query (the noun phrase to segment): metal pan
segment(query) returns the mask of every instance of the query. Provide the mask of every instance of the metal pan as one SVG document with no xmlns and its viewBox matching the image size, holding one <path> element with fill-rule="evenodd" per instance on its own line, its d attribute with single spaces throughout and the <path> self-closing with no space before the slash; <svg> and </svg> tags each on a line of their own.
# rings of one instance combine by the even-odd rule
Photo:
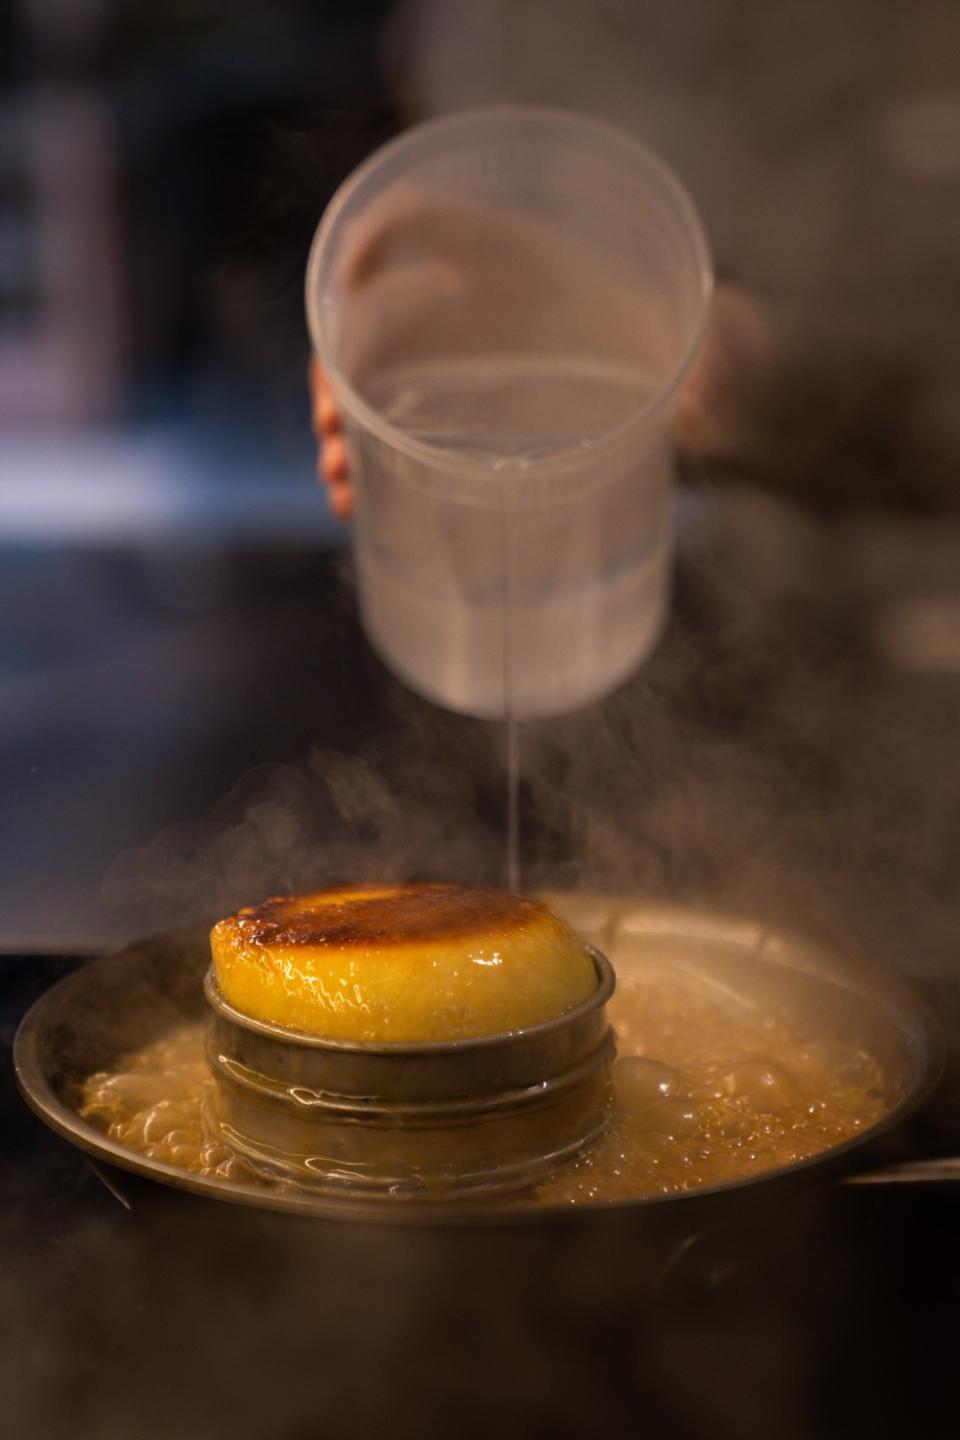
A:
<svg viewBox="0 0 960 1440">
<path fill-rule="evenodd" d="M 943 1068 L 944 1048 L 938 1028 L 916 997 L 902 986 L 857 972 L 834 955 L 753 922 L 684 909 L 600 899 L 560 905 L 589 940 L 608 951 L 621 978 L 645 946 L 653 945 L 711 982 L 751 997 L 821 1034 L 866 1046 L 882 1068 L 889 1102 L 882 1119 L 843 1145 L 795 1165 L 679 1195 L 650 1196 L 599 1206 L 558 1207 L 556 1213 L 568 1220 L 613 1213 L 643 1216 L 696 1211 L 698 1224 L 717 1214 L 742 1211 L 749 1198 L 846 1172 L 865 1180 L 879 1153 L 886 1160 L 881 1143 L 931 1094 Z M 111 1140 L 77 1114 L 78 1092 L 84 1078 L 181 1023 L 204 1016 L 203 980 L 209 957 L 205 930 L 157 937 L 112 956 L 96 959 L 49 990 L 27 1014 L 16 1037 L 14 1056 L 18 1083 L 29 1105 L 56 1131 L 103 1163 L 168 1186 L 236 1204 L 317 1217 L 425 1224 L 549 1219 L 554 1211 L 519 1203 L 395 1206 L 322 1193 L 306 1194 L 199 1176 L 144 1157 Z"/>
</svg>

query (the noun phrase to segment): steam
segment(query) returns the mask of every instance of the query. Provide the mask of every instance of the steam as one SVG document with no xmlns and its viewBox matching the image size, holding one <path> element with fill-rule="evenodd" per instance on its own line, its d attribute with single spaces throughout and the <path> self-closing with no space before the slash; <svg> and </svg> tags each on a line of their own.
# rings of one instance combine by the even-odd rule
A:
<svg viewBox="0 0 960 1440">
<path fill-rule="evenodd" d="M 960 128 L 938 57 L 953 53 L 953 6 L 930 0 L 920 28 L 908 6 L 887 8 L 881 23 L 869 1 L 723 6 L 655 0 L 491 0 L 402 0 L 384 38 L 396 93 L 410 119 L 500 100 L 564 105 L 615 122 L 651 145 L 682 175 L 703 214 L 719 261 L 768 303 L 766 326 L 741 313 L 733 338 L 763 353 L 765 384 L 741 389 L 719 447 L 729 472 L 720 486 L 688 464 L 697 491 L 682 529 L 674 616 L 658 652 L 632 681 L 604 703 L 560 720 L 521 727 L 523 884 L 637 893 L 741 910 L 813 932 L 870 962 L 948 968 L 955 944 L 956 762 L 957 705 L 934 668 L 901 665 L 932 598 L 909 594 L 924 534 L 911 556 L 905 528 L 813 519 L 804 507 L 954 506 L 957 352 L 945 286 L 954 266 L 954 229 L 943 218 L 958 147 L 939 145 L 931 167 L 929 137 L 955 141 Z M 266 766 L 248 775 L 218 807 L 119 858 L 105 881 L 106 897 L 164 925 L 306 885 L 378 877 L 503 881 L 505 874 L 505 745 L 497 731 L 436 712 L 410 696 L 379 736 L 348 756 L 316 751 L 299 766 Z M 926 649 L 949 665 L 949 644 Z"/>
<path fill-rule="evenodd" d="M 867 571 L 877 534 L 825 524 L 747 487 L 728 486 L 691 506 L 682 529 L 673 619 L 657 652 L 626 686 L 602 703 L 560 719 L 520 726 L 522 888 L 562 888 L 705 905 L 801 930 L 870 965 L 906 967 L 920 973 L 949 968 L 958 935 L 952 884 L 956 815 L 950 736 L 956 733 L 957 701 L 935 677 L 895 670 L 875 648 L 876 588 Z M 445 879 L 504 884 L 506 871 L 506 755 L 502 728 L 447 714 L 395 688 L 397 719 L 350 755 L 314 750 L 301 765 L 269 765 L 252 770 L 210 813 L 169 830 L 119 857 L 104 882 L 108 901 L 137 909 L 153 929 L 220 915 L 274 893 L 359 880 Z"/>
<path fill-rule="evenodd" d="M 104 879 L 104 896 L 110 904 L 137 905 L 156 927 L 225 914 L 273 894 L 363 880 L 433 878 L 490 878 L 494 833 L 477 815 L 475 786 L 461 752 L 460 763 L 429 758 L 423 731 L 409 735 L 387 732 L 355 756 L 314 750 L 302 765 L 261 765 L 244 776 L 227 797 L 198 820 L 167 829 L 143 845 L 119 856 Z"/>
<path fill-rule="evenodd" d="M 20 1324 L 16 1371 L 9 1364 L 8 1413 L 24 1434 L 97 1436 L 99 1440 L 234 1437 L 238 1440 L 315 1440 L 315 1436 L 490 1434 L 509 1416 L 513 1434 L 583 1435 L 614 1427 L 629 1406 L 661 1435 L 675 1431 L 678 1411 L 695 1433 L 767 1436 L 771 1415 L 786 1440 L 810 1435 L 809 1369 L 862 1320 L 864 1284 L 849 1284 L 857 1236 L 847 1217 L 826 1227 L 816 1207 L 777 1206 L 777 1225 L 708 1230 L 692 1251 L 663 1217 L 635 1227 L 499 1226 L 487 1230 L 308 1223 L 227 1206 L 201 1207 L 182 1195 L 170 1207 L 138 1205 L 127 1215 L 90 1174 L 79 1220 L 35 1257 L 35 1286 L 0 1281 Z M 809 1326 L 810 1280 L 797 1257 L 820 1256 L 826 1325 Z M 711 1274 L 734 1257 L 738 1284 L 719 1291 Z M 750 1353 L 749 1384 L 743 1384 L 743 1349 Z"/>
<path fill-rule="evenodd" d="M 538 0 L 403 0 L 394 13 L 385 46 L 397 93 L 411 121 L 471 106 L 503 102 L 555 105 L 613 122 L 654 149 L 682 177 L 703 217 L 719 267 L 769 304 L 781 348 L 775 418 L 757 415 L 767 447 L 779 444 L 787 469 L 799 442 L 809 463 L 795 493 L 830 496 L 830 478 L 818 484 L 817 463 L 837 463 L 831 440 L 865 445 L 869 469 L 856 488 L 859 502 L 887 502 L 891 460 L 900 492 L 956 509 L 955 466 L 941 453 L 960 444 L 955 400 L 960 374 L 953 319 L 957 283 L 955 239 L 960 212 L 960 112 L 950 57 L 956 49 L 955 11 L 949 0 L 924 0 L 922 25 L 908 4 L 887 5 L 881 18 L 871 0 L 791 0 L 773 5 L 664 0 Z M 909 432 L 910 456 L 899 455 L 905 426 Z M 797 367 L 805 380 L 797 396 Z"/>
</svg>

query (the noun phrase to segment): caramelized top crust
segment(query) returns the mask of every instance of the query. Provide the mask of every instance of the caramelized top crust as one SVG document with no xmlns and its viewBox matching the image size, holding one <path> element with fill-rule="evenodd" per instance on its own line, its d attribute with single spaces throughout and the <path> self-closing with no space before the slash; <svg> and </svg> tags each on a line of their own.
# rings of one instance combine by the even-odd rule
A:
<svg viewBox="0 0 960 1440">
<path fill-rule="evenodd" d="M 240 911 L 234 919 L 220 924 L 235 926 L 243 943 L 258 946 L 363 948 L 413 944 L 427 946 L 442 942 L 487 938 L 493 933 L 504 939 L 551 914 L 544 905 L 509 892 L 488 887 L 469 887 L 447 884 L 421 884 L 385 887 L 346 887 L 294 896 L 279 896 Z"/>
<path fill-rule="evenodd" d="M 250 1018 L 319 1036 L 356 1041 L 430 1042 L 509 1032 L 554 1018 L 590 997 L 599 982 L 590 952 L 568 925 L 539 902 L 492 888 L 439 884 L 391 885 L 346 887 L 272 899 L 219 922 L 210 934 L 214 972 L 225 1000 Z"/>
</svg>

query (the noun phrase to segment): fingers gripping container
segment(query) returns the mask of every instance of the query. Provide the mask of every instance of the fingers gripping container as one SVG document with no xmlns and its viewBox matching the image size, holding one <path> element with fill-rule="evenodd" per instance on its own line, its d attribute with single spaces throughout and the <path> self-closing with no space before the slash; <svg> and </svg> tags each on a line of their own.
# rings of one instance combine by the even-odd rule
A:
<svg viewBox="0 0 960 1440">
<path fill-rule="evenodd" d="M 625 678 L 655 646 L 667 609 L 671 550 L 671 424 L 681 385 L 703 336 L 711 286 L 710 256 L 696 212 L 678 182 L 648 150 L 605 125 L 556 111 L 496 109 L 449 117 L 412 130 L 371 157 L 338 191 L 317 230 L 307 270 L 307 309 L 312 340 L 341 408 L 355 493 L 355 536 L 360 603 L 366 632 L 386 663 L 416 691 L 453 710 L 486 717 L 547 715 L 567 711 L 607 693 Z"/>
</svg>

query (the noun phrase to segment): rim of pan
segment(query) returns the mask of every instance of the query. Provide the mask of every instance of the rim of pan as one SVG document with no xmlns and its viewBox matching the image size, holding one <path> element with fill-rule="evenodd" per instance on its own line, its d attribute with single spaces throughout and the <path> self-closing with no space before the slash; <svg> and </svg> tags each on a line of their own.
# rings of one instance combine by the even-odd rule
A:
<svg viewBox="0 0 960 1440">
<path fill-rule="evenodd" d="M 784 1166 L 685 1192 L 630 1197 L 613 1201 L 529 1207 L 490 1202 L 480 1205 L 468 1198 L 435 1204 L 422 1200 L 347 1200 L 318 1191 L 310 1196 L 271 1191 L 256 1185 L 195 1175 L 169 1163 L 152 1161 L 111 1139 L 82 1118 L 60 1097 L 40 1059 L 40 1044 L 58 1010 L 67 1007 L 71 993 L 89 983 L 90 972 L 118 960 L 127 961 L 145 948 L 143 942 L 112 955 L 97 957 L 53 985 L 36 1000 L 22 1021 L 14 1040 L 13 1055 L 16 1080 L 24 1100 L 50 1128 L 90 1156 L 151 1181 L 208 1199 L 321 1220 L 442 1227 L 456 1224 L 478 1227 L 557 1223 L 585 1223 L 603 1217 L 639 1215 L 653 1207 L 690 1205 L 713 1195 L 718 1197 L 786 1180 L 811 1168 L 831 1166 L 902 1122 L 930 1095 L 943 1073 L 946 1051 L 944 1033 L 932 1010 L 905 985 L 885 980 L 879 989 L 891 1002 L 884 1008 L 892 1025 L 894 1013 L 910 1020 L 900 1025 L 916 1066 L 908 1091 L 876 1122 L 839 1145 Z M 869 1003 L 870 996 L 825 965 L 792 964 L 769 952 L 762 963 L 792 970 L 804 970 Z M 716 914 L 717 925 L 736 935 L 744 931 L 744 921 Z"/>
</svg>

